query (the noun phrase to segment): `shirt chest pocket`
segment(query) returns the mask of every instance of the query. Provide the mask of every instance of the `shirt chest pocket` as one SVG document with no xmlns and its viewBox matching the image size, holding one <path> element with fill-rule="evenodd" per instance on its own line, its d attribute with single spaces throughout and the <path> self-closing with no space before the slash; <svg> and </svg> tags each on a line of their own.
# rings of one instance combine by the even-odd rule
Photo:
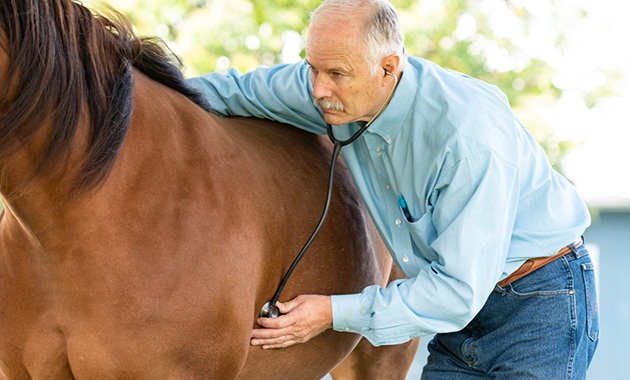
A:
<svg viewBox="0 0 630 380">
<path fill-rule="evenodd" d="M 417 249 L 421 256 L 429 262 L 438 260 L 438 254 L 429 246 L 434 242 L 437 237 L 437 232 L 432 222 L 432 211 L 428 211 L 416 220 L 411 223 L 408 218 L 404 218 L 406 224 L 407 224 L 412 240 L 415 249 Z"/>
</svg>

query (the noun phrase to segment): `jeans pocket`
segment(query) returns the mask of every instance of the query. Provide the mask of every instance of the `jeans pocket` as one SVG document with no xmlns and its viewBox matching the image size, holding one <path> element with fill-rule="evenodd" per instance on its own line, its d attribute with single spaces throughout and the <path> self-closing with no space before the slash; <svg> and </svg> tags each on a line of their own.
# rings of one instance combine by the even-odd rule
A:
<svg viewBox="0 0 630 380">
<path fill-rule="evenodd" d="M 570 270 L 568 262 L 563 258 L 559 258 L 508 285 L 507 289 L 507 293 L 517 298 L 544 297 L 565 295 L 569 294 L 570 288 Z"/>
<path fill-rule="evenodd" d="M 594 264 L 589 262 L 581 265 L 585 288 L 586 304 L 586 314 L 587 332 L 589 337 L 592 341 L 596 341 L 599 336 L 599 315 L 597 295 L 595 281 Z"/>
</svg>

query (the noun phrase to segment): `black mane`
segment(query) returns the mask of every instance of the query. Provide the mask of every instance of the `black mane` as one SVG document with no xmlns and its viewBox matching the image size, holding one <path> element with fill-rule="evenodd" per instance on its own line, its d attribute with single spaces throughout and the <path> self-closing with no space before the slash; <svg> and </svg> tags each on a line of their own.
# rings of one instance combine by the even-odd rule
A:
<svg viewBox="0 0 630 380">
<path fill-rule="evenodd" d="M 2 47 L 9 56 L 8 72 L 0 88 L 0 163 L 31 141 L 44 126 L 51 126 L 49 142 L 32 176 L 49 175 L 61 167 L 68 156 L 80 123 L 88 114 L 90 123 L 89 144 L 86 157 L 75 184 L 74 191 L 91 190 L 104 181 L 111 169 L 127 135 L 132 114 L 134 89 L 133 70 L 134 66 L 151 78 L 180 92 L 207 111 L 211 110 L 210 106 L 199 92 L 187 84 L 181 71 L 181 61 L 156 38 L 138 38 L 133 32 L 128 19 L 112 9 L 96 14 L 77 2 L 70 0 L 1 0 L 0 5 L 0 28 L 2 32 Z"/>
</svg>

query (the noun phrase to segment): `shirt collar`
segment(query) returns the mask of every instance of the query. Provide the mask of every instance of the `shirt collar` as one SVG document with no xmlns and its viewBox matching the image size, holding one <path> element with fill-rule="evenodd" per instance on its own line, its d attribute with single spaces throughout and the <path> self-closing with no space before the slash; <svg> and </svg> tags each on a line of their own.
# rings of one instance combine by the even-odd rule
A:
<svg viewBox="0 0 630 380">
<path fill-rule="evenodd" d="M 418 89 L 417 72 L 414 66 L 407 62 L 402 76 L 395 92 L 389 104 L 385 109 L 380 116 L 375 119 L 368 129 L 369 132 L 379 135 L 389 144 L 399 131 L 411 110 L 415 100 Z"/>
</svg>

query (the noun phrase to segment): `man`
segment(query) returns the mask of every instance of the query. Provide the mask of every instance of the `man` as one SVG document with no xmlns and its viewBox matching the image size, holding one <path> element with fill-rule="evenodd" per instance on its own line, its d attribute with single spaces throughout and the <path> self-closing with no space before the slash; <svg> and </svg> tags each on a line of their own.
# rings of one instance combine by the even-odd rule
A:
<svg viewBox="0 0 630 380">
<path fill-rule="evenodd" d="M 422 377 L 431 379 L 504 378 L 583 378 L 597 344 L 598 324 L 592 265 L 580 237 L 590 222 L 589 212 L 572 186 L 551 168 L 543 151 L 513 114 L 505 96 L 493 86 L 449 70 L 422 59 L 406 55 L 397 15 L 391 4 L 382 0 L 327 0 L 313 13 L 304 62 L 257 69 L 244 75 L 233 69 L 225 75 L 213 73 L 189 81 L 205 93 L 218 114 L 262 117 L 288 123 L 316 133 L 326 133 L 325 124 L 330 123 L 339 140 L 351 136 L 361 124 L 377 117 L 357 142 L 343 148 L 343 155 L 358 189 L 391 255 L 410 279 L 396 281 L 385 289 L 375 286 L 366 288 L 361 294 L 324 296 L 304 295 L 279 305 L 282 317 L 257 320 L 263 328 L 253 330 L 251 344 L 277 349 L 306 341 L 327 328 L 362 334 L 374 345 L 397 344 L 419 336 L 438 333 L 429 346 L 430 355 Z"/>
</svg>

